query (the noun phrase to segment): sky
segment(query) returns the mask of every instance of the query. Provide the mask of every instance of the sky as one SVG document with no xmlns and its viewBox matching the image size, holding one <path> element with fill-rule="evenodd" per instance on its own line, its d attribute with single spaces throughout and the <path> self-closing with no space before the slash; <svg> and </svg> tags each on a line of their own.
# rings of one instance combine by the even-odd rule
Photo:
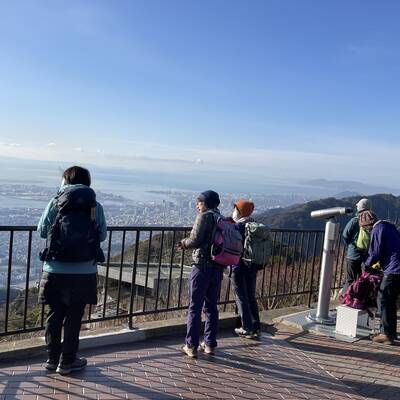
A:
<svg viewBox="0 0 400 400">
<path fill-rule="evenodd" d="M 0 157 L 8 157 L 123 168 L 139 171 L 173 173 L 210 179 L 220 174 L 234 182 L 237 175 L 245 174 L 251 182 L 278 180 L 295 182 L 310 179 L 351 180 L 400 188 L 400 26 L 399 22 L 400 4 L 397 0 L 340 0 L 330 1 L 304 0 L 217 0 L 136 0 L 94 1 L 62 0 L 12 1 L 0 0 Z"/>
</svg>

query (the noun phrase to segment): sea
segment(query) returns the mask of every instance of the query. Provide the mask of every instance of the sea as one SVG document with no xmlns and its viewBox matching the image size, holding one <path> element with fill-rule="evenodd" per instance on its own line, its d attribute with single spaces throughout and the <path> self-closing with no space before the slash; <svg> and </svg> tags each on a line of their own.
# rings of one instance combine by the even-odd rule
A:
<svg viewBox="0 0 400 400">
<path fill-rule="evenodd" d="M 124 197 L 130 200 L 144 202 L 153 202 L 160 203 L 168 200 L 173 192 L 194 192 L 184 184 L 179 184 L 175 187 L 171 178 L 167 179 L 160 177 L 160 173 L 154 173 L 94 167 L 90 169 L 92 177 L 92 187 L 97 191 Z M 14 162 L 10 164 L 6 163 L 0 157 L 0 185 L 23 185 L 36 186 L 41 188 L 45 188 L 55 195 L 61 183 L 62 172 L 70 165 L 62 165 L 54 163 L 36 162 L 30 162 L 27 160 L 21 160 L 17 163 Z M 12 195 L 7 195 L 0 187 L 0 208 L 42 208 L 47 204 L 47 200 L 43 200 L 26 196 L 19 198 Z"/>
</svg>

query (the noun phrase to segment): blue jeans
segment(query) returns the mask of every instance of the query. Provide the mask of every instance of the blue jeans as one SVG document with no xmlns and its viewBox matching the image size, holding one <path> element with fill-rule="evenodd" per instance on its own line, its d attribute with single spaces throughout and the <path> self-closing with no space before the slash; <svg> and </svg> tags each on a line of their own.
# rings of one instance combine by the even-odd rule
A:
<svg viewBox="0 0 400 400">
<path fill-rule="evenodd" d="M 205 265 L 193 265 L 189 279 L 189 301 L 187 327 L 186 344 L 190 347 L 198 348 L 199 344 L 201 320 L 201 313 L 203 309 L 205 316 L 204 342 L 211 347 L 217 347 L 217 341 L 218 321 L 219 315 L 217 305 L 219 299 L 221 288 L 221 284 L 223 276 L 223 267 L 213 263 L 209 263 Z"/>
<path fill-rule="evenodd" d="M 381 283 L 378 293 L 378 304 L 381 315 L 381 332 L 384 333 L 391 338 L 396 339 L 397 335 L 397 310 L 396 301 L 400 294 L 400 275 L 391 274 L 389 275 L 385 275 Z"/>
<path fill-rule="evenodd" d="M 257 270 L 255 267 L 251 267 L 241 264 L 241 265 L 233 267 L 231 281 L 239 314 L 241 318 L 242 326 L 246 331 L 252 332 L 261 328 L 259 316 L 259 312 L 256 297 L 256 286 Z"/>
</svg>

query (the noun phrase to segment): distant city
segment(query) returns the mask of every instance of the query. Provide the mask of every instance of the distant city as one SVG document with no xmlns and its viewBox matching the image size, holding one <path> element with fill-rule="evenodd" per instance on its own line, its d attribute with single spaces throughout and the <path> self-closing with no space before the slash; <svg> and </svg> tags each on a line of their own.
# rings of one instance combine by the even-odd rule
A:
<svg viewBox="0 0 400 400">
<path fill-rule="evenodd" d="M 196 216 L 196 200 L 198 193 L 193 191 L 167 190 L 146 190 L 145 201 L 138 201 L 113 193 L 97 191 L 97 199 L 103 206 L 108 226 L 191 226 Z M 0 187 L 0 226 L 36 226 L 44 209 L 50 200 L 57 192 L 57 188 L 25 184 L 15 184 L 3 183 Z M 298 203 L 304 203 L 312 198 L 295 194 L 291 195 L 271 195 L 252 193 L 222 193 L 220 209 L 224 215 L 230 215 L 234 202 L 239 198 L 250 198 L 254 201 L 257 214 L 272 208 L 284 207 Z M 27 232 L 16 232 L 13 239 L 12 268 L 11 286 L 22 288 L 26 278 L 28 236 Z M 8 274 L 8 260 L 10 232 L 0 232 L 0 287 L 5 285 Z M 38 256 L 39 249 L 44 246 L 44 242 L 34 233 L 32 240 L 31 274 L 30 279 L 35 280 L 39 276 L 41 265 Z"/>
<path fill-rule="evenodd" d="M 153 201 L 137 201 L 115 194 L 97 191 L 97 199 L 103 206 L 108 226 L 114 225 L 181 226 L 192 224 L 196 214 L 195 204 L 198 193 L 191 191 L 159 190 L 151 190 L 146 192 L 146 198 L 153 197 Z M 34 185 L 26 185 L 2 184 L 0 188 L 0 226 L 9 225 L 36 225 L 43 211 L 50 199 L 54 197 L 58 189 Z M 295 194 L 291 195 L 271 195 L 252 193 L 223 193 L 221 197 L 220 211 L 225 215 L 229 214 L 232 210 L 235 200 L 243 197 L 252 199 L 256 206 L 256 212 L 259 213 L 272 208 L 283 207 L 298 203 L 302 203 L 312 198 Z"/>
</svg>

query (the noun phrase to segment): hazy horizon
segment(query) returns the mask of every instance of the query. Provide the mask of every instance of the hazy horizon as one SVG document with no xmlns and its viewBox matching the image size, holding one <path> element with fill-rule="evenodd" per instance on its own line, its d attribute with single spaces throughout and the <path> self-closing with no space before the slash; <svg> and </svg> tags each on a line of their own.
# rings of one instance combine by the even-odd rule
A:
<svg viewBox="0 0 400 400">
<path fill-rule="evenodd" d="M 280 180 L 271 178 L 255 181 L 253 177 L 246 174 L 232 176 L 228 173 L 220 173 L 210 178 L 209 174 L 175 173 L 167 171 L 150 171 L 126 168 L 104 167 L 98 165 L 83 163 L 91 172 L 93 185 L 97 189 L 122 195 L 135 191 L 142 193 L 155 190 L 202 191 L 211 188 L 220 192 L 241 193 L 258 193 L 268 195 L 297 195 L 301 194 L 312 197 L 325 196 L 330 196 L 344 192 L 353 192 L 368 195 L 378 193 L 387 193 L 400 194 L 399 189 L 382 186 L 376 186 L 354 181 L 332 181 L 324 179 L 309 180 L 305 179 L 300 181 L 290 180 Z M 4 157 L 0 157 L 0 182 L 20 184 L 30 184 L 51 187 L 59 187 L 63 170 L 73 164 L 66 162 L 58 161 L 42 161 Z"/>
</svg>

